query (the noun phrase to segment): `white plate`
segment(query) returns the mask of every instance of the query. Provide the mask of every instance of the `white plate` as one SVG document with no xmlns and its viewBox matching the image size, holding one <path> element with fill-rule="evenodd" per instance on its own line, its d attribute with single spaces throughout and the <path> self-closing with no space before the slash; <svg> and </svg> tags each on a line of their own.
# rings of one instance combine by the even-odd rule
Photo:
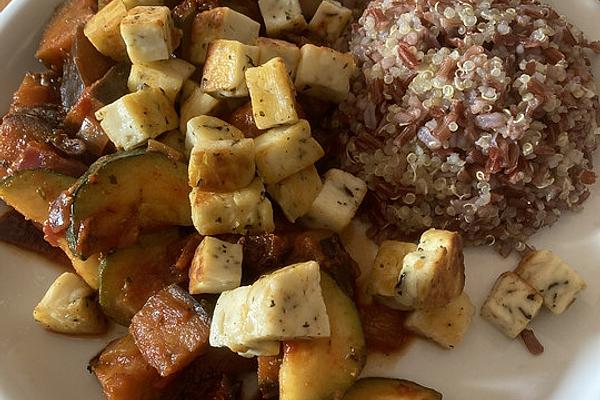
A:
<svg viewBox="0 0 600 400">
<path fill-rule="evenodd" d="M 540 248 L 551 248 L 577 269 L 589 283 L 589 287 L 568 312 L 559 317 L 544 311 L 531 325 L 547 350 L 539 357 L 530 356 L 520 341 L 510 341 L 477 316 L 462 345 L 454 351 L 444 351 L 424 341 L 416 341 L 402 357 L 377 357 L 369 360 L 366 374 L 407 378 L 438 389 L 446 399 L 600 400 L 600 318 L 600 212 L 600 187 L 596 186 L 583 212 L 564 216 L 556 226 L 535 236 L 531 243 Z M 50 333 L 38 327 L 32 320 L 31 311 L 60 270 L 34 255 L 0 243 L 0 400 L 29 400 L 102 399 L 100 389 L 94 378 L 86 372 L 87 361 L 103 347 L 117 332 L 100 339 L 71 338 Z M 12 93 L 26 71 L 37 68 L 33 55 L 42 26 L 59 0 L 14 0 L 0 16 L 0 113 L 6 110 Z M 469 249 L 466 254 L 467 276 L 467 291 L 479 308 L 496 275 L 505 270 L 512 269 L 517 261 L 515 257 L 504 260 L 488 249 Z M 580 27 L 592 39 L 600 39 L 600 2 L 593 0 L 555 1 L 557 8 Z M 373 255 L 362 247 L 360 257 L 367 261 Z M 600 70 L 596 62 L 596 76 L 600 77 Z"/>
</svg>

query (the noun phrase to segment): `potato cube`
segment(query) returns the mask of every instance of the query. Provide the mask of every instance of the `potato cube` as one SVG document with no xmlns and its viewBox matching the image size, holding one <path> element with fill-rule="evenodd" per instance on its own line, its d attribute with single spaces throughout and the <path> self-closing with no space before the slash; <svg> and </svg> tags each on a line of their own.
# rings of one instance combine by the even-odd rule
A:
<svg viewBox="0 0 600 400">
<path fill-rule="evenodd" d="M 304 17 L 298 0 L 258 0 L 258 4 L 265 23 L 268 36 L 276 37 L 286 33 L 296 33 L 300 32 L 306 28 L 307 24 Z"/>
<path fill-rule="evenodd" d="M 285 63 L 288 73 L 292 79 L 294 79 L 300 58 L 300 49 L 294 44 L 282 40 L 260 37 L 255 41 L 260 50 L 260 55 L 259 64 L 264 64 L 274 58 L 281 57 Z"/>
<path fill-rule="evenodd" d="M 128 11 L 127 15 L 121 22 L 120 31 L 127 48 L 127 53 L 133 64 L 142 64 L 162 60 L 168 60 L 173 52 L 178 47 L 181 36 L 181 32 L 175 28 L 169 8 L 162 6 L 138 6 Z"/>
<path fill-rule="evenodd" d="M 421 235 L 416 251 L 411 252 L 404 257 L 403 265 L 398 282 L 394 299 L 399 306 L 408 309 L 428 309 L 442 306 L 448 304 L 462 293 L 465 281 L 463 248 L 461 236 L 457 233 L 444 230 L 430 229 Z"/>
<path fill-rule="evenodd" d="M 295 84 L 298 91 L 310 96 L 320 98 L 337 103 L 343 102 L 348 97 L 350 86 L 350 79 L 355 70 L 355 66 L 353 58 L 350 54 L 341 53 L 326 47 L 318 47 L 311 44 L 306 44 L 300 49 L 301 53 L 300 61 L 296 73 Z"/>
<path fill-rule="evenodd" d="M 154 138 L 163 133 L 178 128 L 178 116 L 169 99 L 162 90 L 155 88 L 148 88 L 131 94 L 126 95 L 97 111 L 95 115 L 107 135 L 118 149 L 129 150 L 143 144 L 150 138 Z"/>
<path fill-rule="evenodd" d="M 220 193 L 206 192 L 196 188 L 192 189 L 190 196 L 192 211 L 192 220 L 198 232 L 203 235 L 214 235 L 231 233 L 242 234 L 271 232 L 274 230 L 273 211 L 270 201 L 266 198 L 263 184 L 260 178 L 256 178 L 248 187 L 229 193 Z"/>
<path fill-rule="evenodd" d="M 305 120 L 301 120 L 294 125 L 280 128 L 274 128 L 255 138 L 256 150 L 256 164 L 259 174 L 264 180 L 266 184 L 271 184 L 276 183 L 313 164 L 324 155 L 324 151 L 316 140 L 311 135 L 309 123 Z"/>
<path fill-rule="evenodd" d="M 90 19 L 86 24 L 84 28 L 84 34 L 99 52 L 117 61 L 126 61 L 128 60 L 125 42 L 121 36 L 120 29 L 120 23 L 127 15 L 127 9 L 122 0 L 113 0 Z"/>
<path fill-rule="evenodd" d="M 549 250 L 534 251 L 524 257 L 515 271 L 518 275 L 541 294 L 544 300 L 544 304 L 549 310 L 555 314 L 560 314 L 566 310 L 575 300 L 578 294 L 587 287 L 586 283 L 577 273 L 574 269 Z"/>
<path fill-rule="evenodd" d="M 541 308 L 543 301 L 542 296 L 538 294 L 536 290 L 516 274 L 512 272 L 504 272 L 496 281 L 493 288 L 481 309 L 481 317 L 489 321 L 497 328 L 510 338 L 515 338 L 524 330 L 532 319 L 537 315 Z"/>
<path fill-rule="evenodd" d="M 185 146 L 190 153 L 192 149 L 199 141 L 235 140 L 244 139 L 243 133 L 234 126 L 217 118 L 206 115 L 202 115 L 190 119 L 187 125 L 187 130 Z"/>
<path fill-rule="evenodd" d="M 131 69 L 130 75 L 128 81 L 128 89 L 132 92 L 148 87 L 152 87 L 162 89 L 170 100 L 174 102 L 185 81 L 193 74 L 196 67 L 180 59 L 171 59 L 169 60 L 158 61 L 147 64 L 134 64 Z"/>
<path fill-rule="evenodd" d="M 405 327 L 410 330 L 435 342 L 444 348 L 451 349 L 455 348 L 462 340 L 468 329 L 475 311 L 475 309 L 467 294 L 463 292 L 461 295 L 446 305 L 437 308 L 425 310 L 417 310 L 412 312 L 405 321 Z"/>
<path fill-rule="evenodd" d="M 344 171 L 337 169 L 331 169 L 325 175 L 325 181 L 321 191 L 311 206 L 308 212 L 302 219 L 304 224 L 312 228 L 319 229 L 327 229 L 339 233 L 349 224 L 356 213 L 367 191 L 367 187 L 364 181 Z"/>
<path fill-rule="evenodd" d="M 337 1 L 333 0 L 323 0 L 319 6 L 315 14 L 308 25 L 310 31 L 323 38 L 331 43 L 338 39 L 348 24 L 352 19 L 352 11 Z"/>
<path fill-rule="evenodd" d="M 106 320 L 98 304 L 94 299 L 95 291 L 84 282 L 77 274 L 65 272 L 54 281 L 33 312 L 34 319 L 46 328 L 54 332 L 70 334 L 96 334 L 105 332 L 107 328 Z"/>
<path fill-rule="evenodd" d="M 245 73 L 247 69 L 258 65 L 259 53 L 258 47 L 246 45 L 240 42 L 228 40 L 216 40 L 210 44 L 206 61 L 203 72 L 202 83 L 202 90 L 207 93 L 219 97 L 244 97 L 248 96 L 248 89 L 246 83 Z"/>
<path fill-rule="evenodd" d="M 382 243 L 379 248 L 372 267 L 368 282 L 369 288 L 369 293 L 377 296 L 392 297 L 396 295 L 396 286 L 398 282 L 403 265 L 403 260 L 407 254 L 416 250 L 418 245 L 411 243 L 388 240 Z"/>
<path fill-rule="evenodd" d="M 219 293 L 239 287 L 241 283 L 242 271 L 243 245 L 239 244 L 235 244 L 227 242 L 211 237 L 205 237 L 197 248 L 194 255 L 189 272 L 189 291 L 191 294 L 214 293 Z"/>
<path fill-rule="evenodd" d="M 290 222 L 294 222 L 300 217 L 307 213 L 322 187 L 322 183 L 314 164 L 290 176 L 277 183 L 271 185 L 267 185 L 267 191 L 271 196 L 279 205 L 283 212 Z"/>
<path fill-rule="evenodd" d="M 190 157 L 188 171 L 190 186 L 197 187 L 201 190 L 213 192 L 229 192 L 243 188 L 250 184 L 255 176 L 255 147 L 253 139 L 245 139 L 209 141 L 197 142 L 193 148 Z"/>
<path fill-rule="evenodd" d="M 293 124 L 298 122 L 298 116 L 296 111 L 295 98 L 295 88 L 289 76 L 283 59 L 277 57 L 258 67 L 250 68 L 246 71 L 246 81 L 251 98 L 254 120 L 258 129 L 268 129 L 277 126 L 287 124 Z"/>
<path fill-rule="evenodd" d="M 192 145 L 188 146 L 187 134 L 188 130 L 188 122 L 195 117 L 206 115 L 210 115 L 217 112 L 221 107 L 222 101 L 213 97 L 202 90 L 199 85 L 192 89 L 190 94 L 183 102 L 180 109 L 180 129 L 186 136 L 186 147 L 190 152 Z"/>
<path fill-rule="evenodd" d="M 260 24 L 247 16 L 237 12 L 227 7 L 218 7 L 201 13 L 197 15 L 193 23 L 191 37 L 191 42 L 189 60 L 193 63 L 199 65 L 203 64 L 206 60 L 209 44 L 213 41 L 218 39 L 235 40 L 248 45 L 253 45 L 258 37 L 260 29 Z"/>
</svg>

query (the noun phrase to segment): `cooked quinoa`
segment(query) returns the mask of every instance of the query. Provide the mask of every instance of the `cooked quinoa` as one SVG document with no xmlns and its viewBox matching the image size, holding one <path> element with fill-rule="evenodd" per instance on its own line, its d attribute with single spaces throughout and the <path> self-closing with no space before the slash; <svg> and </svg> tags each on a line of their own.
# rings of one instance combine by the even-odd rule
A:
<svg viewBox="0 0 600 400">
<path fill-rule="evenodd" d="M 553 224 L 564 211 L 575 209 L 589 196 L 589 187 L 595 180 L 592 164 L 592 153 L 597 145 L 599 105 L 588 56 L 597 43 L 591 43 L 551 7 L 532 0 L 411 0 L 375 0 L 370 3 L 353 29 L 350 47 L 362 72 L 353 84 L 351 96 L 340 108 L 340 118 L 346 130 L 342 167 L 367 181 L 372 193 L 364 212 L 372 223 L 369 234 L 377 240 L 412 236 L 432 226 L 457 230 L 471 243 L 495 245 L 504 253 L 512 248 L 523 249 L 529 236 L 542 227 Z"/>
</svg>

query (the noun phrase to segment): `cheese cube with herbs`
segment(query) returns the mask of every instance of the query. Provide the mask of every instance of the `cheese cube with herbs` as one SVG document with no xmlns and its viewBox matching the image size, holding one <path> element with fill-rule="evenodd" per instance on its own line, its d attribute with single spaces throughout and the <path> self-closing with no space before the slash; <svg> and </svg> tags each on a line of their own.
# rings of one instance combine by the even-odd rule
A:
<svg viewBox="0 0 600 400">
<path fill-rule="evenodd" d="M 194 66 L 180 59 L 169 59 L 171 60 L 158 61 L 147 64 L 134 64 L 131 69 L 130 75 L 128 81 L 128 89 L 132 92 L 148 87 L 152 87 L 162 89 L 169 99 L 174 102 L 184 83 L 192 74 L 196 70 Z"/>
<path fill-rule="evenodd" d="M 104 55 L 118 61 L 127 61 L 128 59 L 125 42 L 121 36 L 120 29 L 120 23 L 127 15 L 127 9 L 122 0 L 113 0 L 89 19 L 84 28 L 84 34 L 97 50 Z"/>
<path fill-rule="evenodd" d="M 405 321 L 405 327 L 409 330 L 433 341 L 444 348 L 451 349 L 455 348 L 461 342 L 469 327 L 476 309 L 471 302 L 467 294 L 463 292 L 461 295 L 446 305 L 441 307 L 430 309 L 413 311 Z"/>
<path fill-rule="evenodd" d="M 331 43 L 332 42 L 339 38 L 348 24 L 352 19 L 352 11 L 344 6 L 339 2 L 334 0 L 323 0 L 316 11 L 308 26 L 309 30 L 319 36 Z"/>
<path fill-rule="evenodd" d="M 396 295 L 394 299 L 400 308 L 409 309 L 427 309 L 444 306 L 460 295 L 463 290 L 465 281 L 463 247 L 461 236 L 455 232 L 437 229 L 430 229 L 422 234 L 416 250 L 406 255 L 403 260 L 403 265 L 396 288 Z"/>
<path fill-rule="evenodd" d="M 202 241 L 196 250 L 189 271 L 189 293 L 193 294 L 212 293 L 219 293 L 239 287 L 241 283 L 242 271 L 243 245 L 223 241 L 213 237 L 207 236 Z"/>
<path fill-rule="evenodd" d="M 258 65 L 259 55 L 259 51 L 258 47 L 246 45 L 238 41 L 226 40 L 216 40 L 210 44 L 206 61 L 203 72 L 202 83 L 202 90 L 207 93 L 219 97 L 244 97 L 248 96 L 248 91 L 245 74 L 246 70 Z"/>
<path fill-rule="evenodd" d="M 186 148 L 191 151 L 192 144 L 187 142 L 189 121 L 195 117 L 206 115 L 210 115 L 216 112 L 222 104 L 222 101 L 206 93 L 198 85 L 188 89 L 191 91 L 180 107 L 180 131 L 186 135 Z"/>
<path fill-rule="evenodd" d="M 188 170 L 189 180 L 189 185 L 205 191 L 216 192 L 229 192 L 246 187 L 251 183 L 255 176 L 255 147 L 253 139 L 245 138 L 243 139 L 208 141 L 197 142 L 190 155 Z"/>
<path fill-rule="evenodd" d="M 273 184 L 279 182 L 313 164 L 324 155 L 324 151 L 317 141 L 311 136 L 310 125 L 306 120 L 301 120 L 294 125 L 277 128 L 273 128 L 261 135 L 255 138 L 256 152 L 256 166 L 259 174 L 267 184 Z"/>
<path fill-rule="evenodd" d="M 267 34 L 272 37 L 277 37 L 285 33 L 297 33 L 302 31 L 306 28 L 307 24 L 302 12 L 300 5 L 299 0 L 258 0 L 258 4 L 265 23 Z"/>
<path fill-rule="evenodd" d="M 418 245 L 411 243 L 389 240 L 383 242 L 380 246 L 372 266 L 371 272 L 369 276 L 369 292 L 377 296 L 392 297 L 396 295 L 396 286 L 398 282 L 403 265 L 403 261 L 406 255 L 416 250 Z"/>
<path fill-rule="evenodd" d="M 294 222 L 300 217 L 307 213 L 322 187 L 321 179 L 314 165 L 312 165 L 304 169 L 275 184 L 267 185 L 267 191 L 271 196 L 279 205 L 286 217 L 290 222 Z"/>
<path fill-rule="evenodd" d="M 320 271 L 319 264 L 314 261 L 310 261 L 285 267 L 261 278 L 253 284 L 249 296 L 247 326 L 246 332 L 250 339 L 259 340 L 288 340 L 292 339 L 326 337 L 330 335 L 329 321 L 320 286 Z"/>
<path fill-rule="evenodd" d="M 300 58 L 300 49 L 294 44 L 283 40 L 261 37 L 259 37 L 256 42 L 256 46 L 260 48 L 260 55 L 259 64 L 264 64 L 274 58 L 278 57 L 282 58 L 286 66 L 288 73 L 292 79 L 295 77 L 296 71 Z"/>
<path fill-rule="evenodd" d="M 545 307 L 555 314 L 560 314 L 566 310 L 575 300 L 579 293 L 586 288 L 586 283 L 573 268 L 549 250 L 533 251 L 524 257 L 515 271 L 519 276 L 539 292 L 543 297 Z"/>
<path fill-rule="evenodd" d="M 274 356 L 278 354 L 280 350 L 280 343 L 277 341 L 250 341 L 247 337 L 245 323 L 247 319 L 248 311 L 248 299 L 251 286 L 243 286 L 230 291 L 223 292 L 218 299 L 214 311 L 210 329 L 209 344 L 213 347 L 226 347 L 233 351 L 241 355 L 249 357 L 254 356 Z"/>
<path fill-rule="evenodd" d="M 318 47 L 311 44 L 306 44 L 300 49 L 301 53 L 300 61 L 296 72 L 295 85 L 298 91 L 307 95 L 337 103 L 343 102 L 347 98 L 350 88 L 350 79 L 355 70 L 355 66 L 353 58 L 350 54 L 341 53 L 326 47 Z"/>
<path fill-rule="evenodd" d="M 143 144 L 150 138 L 154 138 L 163 133 L 178 128 L 178 117 L 169 98 L 158 88 L 147 88 L 131 94 L 126 95 L 97 111 L 95 115 L 108 137 L 115 145 L 119 149 L 129 150 Z"/>
<path fill-rule="evenodd" d="M 205 141 L 234 140 L 239 140 L 244 138 L 243 133 L 236 127 L 218 118 L 206 115 L 200 115 L 189 120 L 187 126 L 187 131 L 185 144 L 187 150 L 191 152 L 192 149 L 197 143 Z"/>
<path fill-rule="evenodd" d="M 306 215 L 302 219 L 304 224 L 315 229 L 325 229 L 340 233 L 349 224 L 356 213 L 365 196 L 367 191 L 367 187 L 365 182 L 349 173 L 338 169 L 331 169 L 325 175 L 325 180 L 322 189 L 314 201 Z"/>
<path fill-rule="evenodd" d="M 210 10 L 202 12 L 195 17 L 192 27 L 189 54 L 189 60 L 195 64 L 199 65 L 204 64 L 208 51 L 209 44 L 213 41 L 219 39 L 235 40 L 248 45 L 253 45 L 258 37 L 260 29 L 260 24 L 247 16 L 231 9 L 227 7 L 217 7 Z"/>
<path fill-rule="evenodd" d="M 289 76 L 283 59 L 277 57 L 258 67 L 250 68 L 246 71 L 246 81 L 251 99 L 254 120 L 258 129 L 267 129 L 281 125 L 288 124 L 293 124 L 298 122 L 298 118 L 295 101 L 295 89 Z"/>
<path fill-rule="evenodd" d="M 260 178 L 256 178 L 249 186 L 229 193 L 206 192 L 197 188 L 191 189 L 190 200 L 192 211 L 192 220 L 195 227 L 200 234 L 204 235 L 261 233 L 274 231 L 273 211 L 270 201 L 266 198 L 263 184 Z"/>
<path fill-rule="evenodd" d="M 127 15 L 121 22 L 120 31 L 127 48 L 127 53 L 133 64 L 142 64 L 162 60 L 168 60 L 173 52 L 178 47 L 181 37 L 181 32 L 175 28 L 171 15 L 170 8 L 162 6 L 140 6 L 130 9 Z"/>
<path fill-rule="evenodd" d="M 160 6 L 164 5 L 164 0 L 122 0 L 127 10 L 128 10 L 137 6 Z M 110 3 L 110 0 L 98 0 L 98 8 L 99 10 L 103 8 Z"/>
<path fill-rule="evenodd" d="M 543 302 L 543 298 L 535 289 L 513 272 L 504 272 L 497 280 L 492 290 L 480 311 L 481 317 L 492 323 L 497 328 L 510 338 L 515 338 L 524 330 L 532 319 L 537 315 L 541 308 Z"/>
</svg>

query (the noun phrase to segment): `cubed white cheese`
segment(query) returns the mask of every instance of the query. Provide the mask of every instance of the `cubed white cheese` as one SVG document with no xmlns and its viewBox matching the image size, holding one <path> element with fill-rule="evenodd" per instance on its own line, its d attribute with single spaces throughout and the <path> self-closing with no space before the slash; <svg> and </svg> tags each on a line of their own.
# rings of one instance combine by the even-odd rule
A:
<svg viewBox="0 0 600 400">
<path fill-rule="evenodd" d="M 574 269 L 549 250 L 533 251 L 524 257 L 515 271 L 519 276 L 538 291 L 543 297 L 545 306 L 552 312 L 556 314 L 560 314 L 566 310 L 575 300 L 578 294 L 587 287 L 585 282 L 577 273 Z"/>
<path fill-rule="evenodd" d="M 210 115 L 217 112 L 222 107 L 222 101 L 204 92 L 199 85 L 190 89 L 189 95 L 183 102 L 180 109 L 180 129 L 186 136 L 186 147 L 188 148 L 188 152 L 191 151 L 192 144 L 188 145 L 187 137 L 188 135 L 188 127 L 189 121 L 195 117 L 206 115 Z"/>
<path fill-rule="evenodd" d="M 242 139 L 209 141 L 200 141 L 194 146 L 190 155 L 188 171 L 190 186 L 197 187 L 201 190 L 213 192 L 229 192 L 246 187 L 252 182 L 255 176 L 255 147 L 253 139 L 246 138 Z"/>
<path fill-rule="evenodd" d="M 260 48 L 260 56 L 259 63 L 262 65 L 274 58 L 279 57 L 283 59 L 289 74 L 292 79 L 294 79 L 300 58 L 300 49 L 294 44 L 283 40 L 261 37 L 259 37 L 256 42 L 256 46 Z"/>
<path fill-rule="evenodd" d="M 128 10 L 135 7 L 140 6 L 163 6 L 165 1 L 161 0 L 123 0 Z"/>
<path fill-rule="evenodd" d="M 348 24 L 352 19 L 352 11 L 344 6 L 339 2 L 334 0 L 323 0 L 316 11 L 308 26 L 309 30 L 319 36 L 331 43 L 338 39 Z"/>
<path fill-rule="evenodd" d="M 212 237 L 206 236 L 202 241 L 196 250 L 189 271 L 189 293 L 193 294 L 210 293 L 219 293 L 239 287 L 241 283 L 242 271 L 243 247 L 241 244 L 237 244 L 226 242 Z"/>
<path fill-rule="evenodd" d="M 205 141 L 230 140 L 236 140 L 243 139 L 244 137 L 243 133 L 236 127 L 218 118 L 206 115 L 200 115 L 189 120 L 187 125 L 186 134 L 186 149 L 190 152 L 197 142 Z"/>
<path fill-rule="evenodd" d="M 289 76 L 283 59 L 279 58 L 275 58 L 260 66 L 253 68 L 249 68 L 246 72 L 246 81 L 251 99 L 254 120 L 256 125 L 259 129 L 267 129 L 286 124 L 293 124 L 298 122 L 298 116 L 296 111 L 295 96 L 295 88 Z"/>
<path fill-rule="evenodd" d="M 353 58 L 350 54 L 341 53 L 326 47 L 318 47 L 311 44 L 307 44 L 301 47 L 301 57 L 296 73 L 295 84 L 298 91 L 307 95 L 338 103 L 343 101 L 348 97 L 350 86 L 350 78 L 354 72 L 355 66 Z"/>
<path fill-rule="evenodd" d="M 258 65 L 259 55 L 259 47 L 246 45 L 238 41 L 226 40 L 215 40 L 209 46 L 208 53 L 204 67 L 202 81 L 202 90 L 207 93 L 219 97 L 244 97 L 248 96 L 248 89 L 246 83 L 245 73 L 247 69 Z"/>
<path fill-rule="evenodd" d="M 432 309 L 424 310 L 417 310 L 412 312 L 405 321 L 405 327 L 410 330 L 433 341 L 443 347 L 449 349 L 453 349 L 461 342 L 469 327 L 473 317 L 475 309 L 467 294 L 463 292 L 461 295 L 444 306 Z"/>
<path fill-rule="evenodd" d="M 463 291 L 465 278 L 464 271 L 464 261 L 462 239 L 458 233 L 444 230 L 431 229 L 422 234 L 417 249 L 404 257 L 403 265 L 396 288 L 396 295 L 394 299 L 398 305 L 408 309 L 427 309 L 444 306 L 460 295 Z"/>
<path fill-rule="evenodd" d="M 120 31 L 127 48 L 127 53 L 133 64 L 142 64 L 162 60 L 168 60 L 173 52 L 178 47 L 181 37 L 181 32 L 175 28 L 169 8 L 162 6 L 138 6 L 129 10 L 126 17 L 121 20 Z"/>
<path fill-rule="evenodd" d="M 241 234 L 270 232 L 274 231 L 273 212 L 271 204 L 265 195 L 264 187 L 260 178 L 256 178 L 248 187 L 228 193 L 218 193 L 201 191 L 197 188 L 191 189 L 190 198 L 192 213 L 192 220 L 196 229 L 203 235 L 213 235 L 231 233 Z"/>
<path fill-rule="evenodd" d="M 66 272 L 61 275 L 55 280 L 33 312 L 34 319 L 48 329 L 55 332 L 71 334 L 95 334 L 104 332 L 106 328 L 106 322 L 99 306 L 94 299 L 95 291 L 84 282 L 77 274 Z"/>
<path fill-rule="evenodd" d="M 367 187 L 364 181 L 344 171 L 337 169 L 331 169 L 325 175 L 325 181 L 321 190 L 307 213 L 302 219 L 304 224 L 312 228 L 319 229 L 328 229 L 336 232 L 340 232 L 349 224 L 356 213 L 367 191 Z"/>
<path fill-rule="evenodd" d="M 301 120 L 292 126 L 274 128 L 255 138 L 256 150 L 256 166 L 260 175 L 264 180 L 266 184 L 271 184 L 276 183 L 313 164 L 324 155 L 324 151 L 317 141 L 311 137 L 310 124 L 305 120 Z"/>
<path fill-rule="evenodd" d="M 128 81 L 128 89 L 132 92 L 148 87 L 152 87 L 162 89 L 170 100 L 174 102 L 185 81 L 192 75 L 195 69 L 193 65 L 186 62 L 180 59 L 169 59 L 171 60 L 158 61 L 147 64 L 134 64 L 131 69 L 130 75 Z"/>
<path fill-rule="evenodd" d="M 226 347 L 239 354 L 245 356 L 273 356 L 278 354 L 280 349 L 280 343 L 277 341 L 258 341 L 252 342 L 246 338 L 246 334 L 245 323 L 247 319 L 248 309 L 248 296 L 252 286 L 243 286 L 230 291 L 223 292 L 217 301 L 214 311 L 210 329 L 209 344 L 213 347 Z"/>
<path fill-rule="evenodd" d="M 127 15 L 127 9 L 122 0 L 113 0 L 89 19 L 84 28 L 84 34 L 99 52 L 117 61 L 128 61 L 125 43 L 120 33 L 120 23 Z"/>
<path fill-rule="evenodd" d="M 207 55 L 209 44 L 213 41 L 219 39 L 235 40 L 248 45 L 253 45 L 258 37 L 260 29 L 260 24 L 243 14 L 237 12 L 227 7 L 218 7 L 201 13 L 197 15 L 192 25 L 191 42 L 189 54 L 189 60 L 195 64 L 199 65 L 204 63 Z"/>
<path fill-rule="evenodd" d="M 246 332 L 249 338 L 255 340 L 284 340 L 305 338 L 326 337 L 330 335 L 329 321 L 320 287 L 320 271 L 319 264 L 313 261 L 288 266 L 263 277 L 253 284 L 249 296 L 248 303 L 249 308 L 246 323 L 247 327 Z"/>
<path fill-rule="evenodd" d="M 538 313 L 541 308 L 543 301 L 542 296 L 538 294 L 536 290 L 516 274 L 512 272 L 504 272 L 497 280 L 490 294 L 481 309 L 481 317 L 487 320 L 506 335 L 511 338 L 515 338 L 526 328 L 529 323 Z"/>
<path fill-rule="evenodd" d="M 411 243 L 396 241 L 384 241 L 380 246 L 372 266 L 371 272 L 368 279 L 369 293 L 376 296 L 381 296 L 392 297 L 396 295 L 396 286 L 398 282 L 403 265 L 404 258 L 407 254 L 416 250 L 418 245 Z"/>
<path fill-rule="evenodd" d="M 321 179 L 314 165 L 312 165 L 304 169 L 275 184 L 267 185 L 267 191 L 278 204 L 289 221 L 294 222 L 300 217 L 307 213 L 320 191 L 322 187 Z"/>
<path fill-rule="evenodd" d="M 306 28 L 307 24 L 305 20 L 298 0 L 258 0 L 258 4 L 266 26 L 267 34 L 272 37 L 276 37 L 286 33 L 296 33 L 300 32 Z"/>
<path fill-rule="evenodd" d="M 178 116 L 169 99 L 162 90 L 155 88 L 147 88 L 131 94 L 126 95 L 97 111 L 95 115 L 108 137 L 115 145 L 119 149 L 129 150 L 143 144 L 150 138 L 154 138 L 163 133 L 178 128 Z"/>
</svg>

